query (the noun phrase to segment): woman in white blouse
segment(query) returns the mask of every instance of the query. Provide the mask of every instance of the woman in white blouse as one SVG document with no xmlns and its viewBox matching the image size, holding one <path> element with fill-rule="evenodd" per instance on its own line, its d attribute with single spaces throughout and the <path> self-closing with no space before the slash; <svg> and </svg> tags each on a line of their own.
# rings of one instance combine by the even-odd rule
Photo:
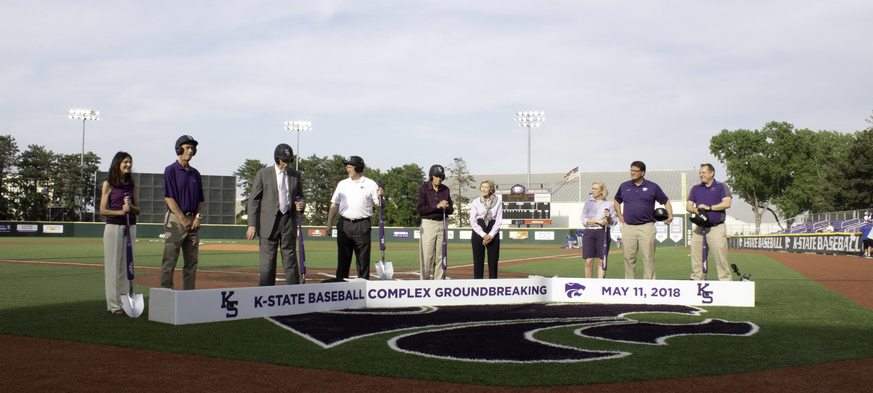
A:
<svg viewBox="0 0 873 393">
<path fill-rule="evenodd" d="M 586 261 L 585 265 L 586 277 L 591 278 L 594 272 L 594 259 L 600 259 L 598 270 L 598 278 L 604 278 L 604 273 L 602 261 L 606 257 L 604 253 L 608 253 L 610 242 L 609 226 L 616 224 L 617 218 L 613 203 L 605 199 L 608 193 L 604 183 L 597 181 L 592 184 L 590 199 L 583 204 L 582 223 L 585 228 L 582 241 L 583 257 Z"/>
<path fill-rule="evenodd" d="M 473 232 L 471 241 L 472 245 L 474 265 L 474 279 L 482 279 L 484 275 L 484 265 L 485 255 L 487 249 L 489 278 L 496 279 L 499 256 L 500 237 L 499 232 L 502 220 L 502 204 L 501 199 L 494 195 L 495 189 L 493 181 L 485 180 L 480 185 L 481 196 L 472 201 L 470 212 L 470 222 Z"/>
</svg>

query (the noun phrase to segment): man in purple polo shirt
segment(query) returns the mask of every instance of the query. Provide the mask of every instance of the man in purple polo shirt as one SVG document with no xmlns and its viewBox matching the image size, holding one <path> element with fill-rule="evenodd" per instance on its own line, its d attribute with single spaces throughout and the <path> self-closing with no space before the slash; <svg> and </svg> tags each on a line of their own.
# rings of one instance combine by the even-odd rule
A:
<svg viewBox="0 0 873 393">
<path fill-rule="evenodd" d="M 191 290 L 195 289 L 195 280 L 199 254 L 199 231 L 201 223 L 201 209 L 204 198 L 200 173 L 188 164 L 197 151 L 198 142 L 189 135 L 183 135 L 176 141 L 175 148 L 178 159 L 166 168 L 164 174 L 164 195 L 168 210 L 165 217 L 165 243 L 161 271 L 161 287 L 173 289 L 174 271 L 181 249 L 184 261 L 183 274 L 183 290 Z"/>
<path fill-rule="evenodd" d="M 614 206 L 616 214 L 622 224 L 621 233 L 624 243 L 625 279 L 635 279 L 636 260 L 638 250 L 644 265 L 644 279 L 656 279 L 654 260 L 656 232 L 654 222 L 654 209 L 656 201 L 665 206 L 668 214 L 665 224 L 669 225 L 673 218 L 672 208 L 668 198 L 658 185 L 645 179 L 646 165 L 640 161 L 634 161 L 630 167 L 631 180 L 623 183 L 619 187 L 614 198 Z"/>
<path fill-rule="evenodd" d="M 699 172 L 701 183 L 691 188 L 687 199 L 686 210 L 691 213 L 698 214 L 705 213 L 708 221 L 713 226 L 707 227 L 696 225 L 692 232 L 691 246 L 692 254 L 692 280 L 700 281 L 704 279 L 702 259 L 703 255 L 702 248 L 704 235 L 709 253 L 715 258 L 719 281 L 732 281 L 732 274 L 729 268 L 726 229 L 724 223 L 726 216 L 725 210 L 731 206 L 732 196 L 728 186 L 714 180 L 714 167 L 710 164 L 701 164 Z"/>
</svg>

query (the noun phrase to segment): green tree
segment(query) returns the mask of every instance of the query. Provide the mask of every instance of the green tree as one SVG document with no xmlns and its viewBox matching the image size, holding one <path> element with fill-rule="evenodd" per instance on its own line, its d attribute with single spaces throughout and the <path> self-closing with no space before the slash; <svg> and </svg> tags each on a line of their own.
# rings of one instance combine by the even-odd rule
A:
<svg viewBox="0 0 873 393">
<path fill-rule="evenodd" d="M 727 168 L 727 182 L 731 187 L 734 194 L 744 199 L 753 206 L 756 228 L 760 228 L 761 216 L 768 211 L 779 221 L 779 217 L 789 219 L 789 226 L 792 218 L 805 212 L 831 210 L 835 207 L 833 190 L 830 181 L 840 172 L 837 164 L 842 156 L 850 147 L 852 136 L 830 131 L 813 131 L 806 129 L 795 130 L 793 125 L 785 122 L 769 122 L 762 129 L 752 131 L 741 129 L 733 131 L 723 130 L 710 140 L 710 152 Z"/>
<path fill-rule="evenodd" d="M 868 209 L 873 205 L 873 127 L 855 133 L 844 153 L 836 161 L 835 170 L 829 173 L 828 179 L 828 188 L 833 198 L 832 206 L 837 207 L 831 210 Z"/>
<path fill-rule="evenodd" d="M 466 162 L 462 158 L 456 157 L 447 169 L 449 173 L 448 178 L 452 191 L 452 197 L 454 205 L 454 218 L 455 224 L 459 227 L 469 226 L 469 206 L 470 198 L 464 196 L 464 192 L 474 188 L 473 182 L 474 178 L 468 171 Z"/>
<path fill-rule="evenodd" d="M 16 168 L 18 157 L 18 147 L 14 139 L 11 135 L 0 136 L 0 220 L 9 220 L 14 218 L 13 210 L 17 210 L 16 203 L 16 199 L 8 188 L 7 179 L 11 179 L 14 173 L 12 169 Z"/>
<path fill-rule="evenodd" d="M 247 214 L 247 206 L 257 172 L 259 170 L 267 166 L 267 164 L 255 159 L 248 159 L 233 173 L 237 179 L 237 187 L 242 190 L 241 194 L 242 198 L 241 203 L 243 208 L 241 212 L 237 217 L 237 224 L 247 224 L 247 220 L 243 220 L 241 216 Z"/>
<path fill-rule="evenodd" d="M 407 164 L 400 167 L 392 168 L 383 174 L 382 185 L 386 201 L 383 209 L 385 226 L 406 227 L 415 227 L 420 225 L 420 219 L 417 212 L 418 189 L 426 180 L 424 169 L 416 164 Z"/>
<path fill-rule="evenodd" d="M 86 217 L 87 206 L 93 206 L 95 195 L 95 175 L 101 161 L 99 157 L 92 152 L 87 152 L 83 157 L 79 154 L 54 155 L 53 169 L 50 180 L 53 200 L 58 201 L 63 208 L 65 221 L 76 221 L 82 219 L 89 221 Z"/>
<path fill-rule="evenodd" d="M 765 212 L 770 211 L 778 219 L 772 202 L 781 195 L 792 180 L 792 169 L 786 165 L 795 155 L 793 151 L 788 151 L 794 138 L 793 125 L 786 123 L 769 122 L 762 129 L 753 131 L 742 129 L 731 131 L 725 129 L 710 139 L 710 151 L 717 159 L 726 166 L 727 183 L 731 188 L 733 193 L 751 204 L 754 212 L 756 231 L 760 229 L 761 218 Z"/>
<path fill-rule="evenodd" d="M 306 213 L 302 219 L 304 225 L 326 225 L 327 217 L 331 203 L 330 201 L 337 184 L 342 180 L 348 178 L 344 163 L 345 157 L 336 154 L 331 157 L 319 157 L 313 155 L 307 158 L 300 158 L 299 164 L 306 201 Z"/>
<path fill-rule="evenodd" d="M 46 220 L 50 199 L 48 194 L 51 187 L 51 170 L 55 161 L 55 154 L 41 145 L 29 145 L 27 150 L 23 151 L 19 156 L 18 165 L 18 175 L 15 182 L 20 191 L 19 208 L 16 214 L 16 218 L 22 220 Z"/>
</svg>

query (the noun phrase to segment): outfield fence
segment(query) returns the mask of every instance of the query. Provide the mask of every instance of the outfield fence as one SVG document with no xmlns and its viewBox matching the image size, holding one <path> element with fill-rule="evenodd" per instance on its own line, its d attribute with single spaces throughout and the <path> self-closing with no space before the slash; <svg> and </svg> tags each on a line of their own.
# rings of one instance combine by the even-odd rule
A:
<svg viewBox="0 0 873 393">
<path fill-rule="evenodd" d="M 836 233 L 820 234 L 793 234 L 742 236 L 732 236 L 728 237 L 730 249 L 767 251 L 777 251 L 801 253 L 809 253 L 843 255 L 861 255 L 862 242 L 861 237 L 853 233 Z"/>
<path fill-rule="evenodd" d="M 58 222 L 46 222 L 32 221 L 28 222 L 0 221 L 0 237 L 102 237 L 105 223 Z M 500 228 L 500 242 L 511 244 L 568 244 L 568 237 L 581 241 L 576 228 L 520 228 Z M 686 231 L 691 226 L 683 220 L 676 220 L 669 227 L 659 223 L 656 227 L 656 246 L 685 246 L 691 234 Z M 246 236 L 246 225 L 202 225 L 201 230 L 201 239 L 235 239 L 244 240 Z M 396 242 L 410 242 L 417 243 L 419 239 L 419 227 L 385 227 L 385 236 L 387 241 Z M 137 227 L 137 239 L 157 239 L 164 233 L 162 224 L 140 223 Z M 472 234 L 472 228 L 449 228 L 447 231 L 449 243 L 470 243 Z M 303 240 L 326 240 L 325 227 L 303 226 Z M 371 233 L 372 240 L 377 241 L 379 234 L 375 224 Z M 613 234 L 613 240 L 620 234 L 620 227 Z"/>
</svg>

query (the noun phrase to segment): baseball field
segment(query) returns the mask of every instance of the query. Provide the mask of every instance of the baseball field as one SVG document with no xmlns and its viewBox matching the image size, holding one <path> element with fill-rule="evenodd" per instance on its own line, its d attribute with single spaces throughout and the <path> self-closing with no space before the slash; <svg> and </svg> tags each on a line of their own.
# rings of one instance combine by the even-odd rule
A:
<svg viewBox="0 0 873 393">
<path fill-rule="evenodd" d="M 385 309 L 176 326 L 148 321 L 148 308 L 140 319 L 107 313 L 104 300 L 101 238 L 1 238 L 0 243 L 0 387 L 0 391 L 106 391 L 124 389 L 139 391 L 432 391 L 531 392 L 660 390 L 681 391 L 866 391 L 873 382 L 873 263 L 858 257 L 807 254 L 731 252 L 729 260 L 756 283 L 756 307 L 656 307 L 586 304 L 433 307 L 425 310 Z M 257 242 L 227 240 L 202 243 L 197 288 L 225 288 L 257 285 Z M 504 245 L 501 250 L 500 277 L 554 276 L 579 278 L 585 274 L 579 250 L 562 250 L 559 245 Z M 148 288 L 158 286 L 162 243 L 156 239 L 137 241 L 135 292 L 148 296 Z M 336 246 L 330 241 L 307 241 L 307 286 L 330 278 L 335 268 Z M 656 250 L 657 277 L 666 280 L 687 280 L 690 273 L 689 249 L 665 247 Z M 397 279 L 417 279 L 418 251 L 414 245 L 389 243 L 386 259 L 394 263 Z M 449 278 L 472 279 L 471 250 L 459 243 L 449 246 Z M 606 277 L 622 284 L 623 268 L 620 250 L 612 249 Z M 373 249 L 372 262 L 380 260 L 378 247 Z"/>
</svg>

